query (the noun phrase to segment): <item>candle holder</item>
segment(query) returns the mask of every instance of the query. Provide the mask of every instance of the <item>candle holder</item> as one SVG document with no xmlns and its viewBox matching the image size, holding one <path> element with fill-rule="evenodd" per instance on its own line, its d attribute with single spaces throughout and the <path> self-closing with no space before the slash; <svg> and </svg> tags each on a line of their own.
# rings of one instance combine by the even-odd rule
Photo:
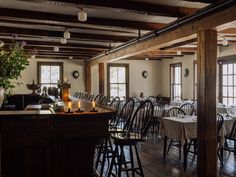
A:
<svg viewBox="0 0 236 177">
<path fill-rule="evenodd" d="M 85 111 L 83 110 L 79 108 L 77 108 L 79 109 L 74 112 L 81 113 Z"/>
<path fill-rule="evenodd" d="M 92 112 L 97 112 L 99 111 L 94 108 L 93 108 L 89 111 Z"/>
<path fill-rule="evenodd" d="M 66 113 L 73 113 L 73 110 L 69 108 L 68 107 L 67 111 L 64 112 Z"/>
</svg>

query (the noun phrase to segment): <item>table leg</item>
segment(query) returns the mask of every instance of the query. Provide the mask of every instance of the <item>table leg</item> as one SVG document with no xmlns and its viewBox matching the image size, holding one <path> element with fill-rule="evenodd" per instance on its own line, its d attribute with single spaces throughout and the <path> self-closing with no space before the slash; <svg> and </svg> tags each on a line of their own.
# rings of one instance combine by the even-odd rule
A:
<svg viewBox="0 0 236 177">
<path fill-rule="evenodd" d="M 163 147 L 164 145 L 163 150 L 163 158 L 165 159 L 166 158 L 166 154 L 167 142 L 167 136 L 164 136 L 164 140 Z"/>
<path fill-rule="evenodd" d="M 185 142 L 183 146 L 184 162 L 183 161 L 184 165 L 183 163 L 184 166 L 184 172 L 186 170 L 187 166 L 187 153 L 188 155 L 187 146 L 187 140 L 185 140 Z"/>
</svg>

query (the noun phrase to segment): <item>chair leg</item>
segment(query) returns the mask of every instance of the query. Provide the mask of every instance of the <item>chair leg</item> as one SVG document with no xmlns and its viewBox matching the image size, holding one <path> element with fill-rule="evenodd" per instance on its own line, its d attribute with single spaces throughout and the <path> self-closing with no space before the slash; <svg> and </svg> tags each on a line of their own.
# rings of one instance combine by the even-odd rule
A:
<svg viewBox="0 0 236 177">
<path fill-rule="evenodd" d="M 136 145 L 133 146 L 135 146 L 135 150 L 138 163 L 140 171 L 140 176 L 143 177 L 144 177 L 143 169 L 142 168 L 141 161 L 139 155 L 138 150 Z"/>
<path fill-rule="evenodd" d="M 168 147 L 167 151 L 167 155 L 173 142 L 173 139 L 171 139 L 171 140 Z"/>
<path fill-rule="evenodd" d="M 97 171 L 99 162 L 102 152 L 103 146 L 103 140 L 101 140 L 100 144 L 97 146 L 99 146 L 98 149 L 97 156 L 95 164 L 95 168 Z"/>
<path fill-rule="evenodd" d="M 124 150 L 122 144 L 120 147 L 120 155 L 118 157 L 118 177 L 121 177 L 122 167 L 123 162 Z"/>
<path fill-rule="evenodd" d="M 115 164 L 115 159 L 118 154 L 118 145 L 115 145 L 115 149 L 113 153 L 112 154 L 112 158 L 111 163 L 109 168 L 108 177 L 110 177 L 112 174 L 113 167 Z"/>
<path fill-rule="evenodd" d="M 134 160 L 133 153 L 132 146 L 129 146 L 130 154 L 131 168 L 134 168 Z M 135 177 L 135 173 L 136 172 L 132 171 L 132 177 Z"/>
</svg>

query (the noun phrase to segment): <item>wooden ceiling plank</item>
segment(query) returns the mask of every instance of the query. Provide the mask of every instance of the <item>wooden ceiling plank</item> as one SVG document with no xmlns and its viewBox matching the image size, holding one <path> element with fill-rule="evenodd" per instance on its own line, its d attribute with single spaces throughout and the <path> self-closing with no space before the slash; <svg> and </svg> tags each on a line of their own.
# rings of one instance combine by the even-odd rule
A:
<svg viewBox="0 0 236 177">
<path fill-rule="evenodd" d="M 182 17 L 187 15 L 189 15 L 185 13 L 186 11 L 181 7 L 164 5 L 162 4 L 157 4 L 142 2 L 122 0 L 116 1 L 107 0 L 103 0 L 101 4 L 101 1 L 99 0 L 80 0 L 79 2 L 75 0 L 56 0 L 57 2 L 68 3 L 72 3 L 78 5 L 76 6 L 81 6 L 81 5 L 85 6 L 87 5 L 91 6 L 95 6 L 103 8 L 123 9 L 127 10 L 136 11 L 139 13 L 155 15 L 161 16 L 174 17 Z M 195 12 L 199 9 L 193 8 L 187 8 L 193 13 Z"/>
<path fill-rule="evenodd" d="M 0 33 L 5 33 L 9 35 L 15 34 L 39 36 L 54 37 L 63 37 L 63 32 L 59 31 L 51 31 L 47 30 L 31 29 L 20 28 L 10 27 L 1 27 L 0 29 Z M 97 34 L 89 34 L 81 33 L 71 32 L 71 38 L 80 39 L 86 39 L 101 40 L 113 42 L 126 42 L 132 39 L 134 37 L 120 36 L 105 35 Z"/>
<path fill-rule="evenodd" d="M 160 29 L 167 25 L 166 24 L 149 22 L 132 21 L 126 20 L 122 20 L 103 18 L 91 17 L 90 16 L 86 22 L 79 22 L 76 15 L 70 15 L 56 14 L 45 12 L 41 12 L 22 10 L 4 8 L 0 8 L 0 16 L 2 17 L 6 17 L 28 19 L 32 19 L 41 20 L 44 24 L 46 23 L 51 24 L 57 22 L 62 22 L 77 23 L 75 24 L 81 23 L 95 25 L 99 25 L 112 27 L 130 28 L 134 29 L 151 30 Z"/>
</svg>

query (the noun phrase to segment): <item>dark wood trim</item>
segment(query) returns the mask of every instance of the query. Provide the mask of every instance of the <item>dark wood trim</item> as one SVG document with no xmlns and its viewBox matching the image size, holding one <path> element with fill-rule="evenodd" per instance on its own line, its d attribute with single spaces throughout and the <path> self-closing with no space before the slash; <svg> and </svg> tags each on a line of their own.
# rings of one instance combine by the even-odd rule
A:
<svg viewBox="0 0 236 177">
<path fill-rule="evenodd" d="M 217 59 L 219 64 L 221 62 L 225 64 L 228 63 L 236 63 L 236 55 L 228 55 L 230 56 L 226 56 L 218 57 Z"/>
<path fill-rule="evenodd" d="M 182 80 L 182 62 L 177 62 L 179 63 L 171 63 L 169 69 L 170 74 L 169 75 L 170 90 L 170 97 L 172 101 L 173 99 L 172 94 L 173 96 L 172 89 L 172 79 L 171 81 L 172 75 L 171 74 L 172 68 L 176 66 L 180 66 L 181 68 L 180 72 L 181 70 L 181 100 L 182 98 L 182 83 L 183 85 Z"/>
<path fill-rule="evenodd" d="M 197 64 L 197 60 L 194 60 L 193 63 L 193 99 L 196 100 L 197 98 L 195 96 L 195 64 Z"/>
<path fill-rule="evenodd" d="M 88 94 L 91 94 L 91 65 L 88 63 L 86 63 L 85 69 L 86 67 L 85 72 L 86 85 L 85 89 Z"/>
<path fill-rule="evenodd" d="M 198 170 L 197 171 L 197 177 L 217 177 L 217 150 L 216 119 L 216 70 L 217 48 L 217 31 L 213 30 L 207 30 L 198 32 L 197 36 L 198 52 L 197 61 L 198 59 L 198 89 L 197 108 L 198 106 L 197 115 L 198 118 L 197 125 L 198 149 L 197 154 L 198 154 L 197 163 Z"/>
<path fill-rule="evenodd" d="M 37 83 L 41 84 L 40 81 L 40 77 L 41 73 L 40 66 L 45 65 L 56 66 L 60 66 L 60 78 L 61 82 L 63 82 L 64 74 L 64 63 L 62 62 L 37 62 Z"/>
<path fill-rule="evenodd" d="M 122 67 L 125 67 L 126 69 L 126 96 L 128 99 L 129 95 L 129 64 L 119 63 L 108 63 L 107 66 L 107 95 L 110 96 L 110 83 L 109 79 L 110 81 L 109 77 L 110 79 L 109 67 L 120 67 L 118 66 Z"/>
<path fill-rule="evenodd" d="M 99 63 L 99 74 L 98 72 L 99 76 L 99 93 L 100 95 L 104 95 L 105 87 L 105 82 L 104 84 L 105 80 L 105 74 L 104 67 L 104 63 Z"/>
</svg>

